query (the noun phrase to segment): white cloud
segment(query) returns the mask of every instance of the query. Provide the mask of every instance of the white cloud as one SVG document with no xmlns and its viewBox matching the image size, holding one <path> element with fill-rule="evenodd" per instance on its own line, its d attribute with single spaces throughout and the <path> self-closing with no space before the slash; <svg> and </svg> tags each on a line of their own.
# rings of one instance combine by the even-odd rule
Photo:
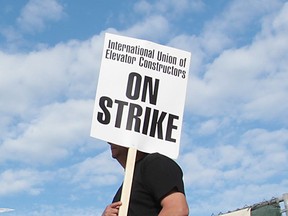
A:
<svg viewBox="0 0 288 216">
<path fill-rule="evenodd" d="M 270 13 L 278 9 L 281 5 L 280 1 L 258 0 L 249 0 L 245 1 L 238 0 L 234 0 L 223 9 L 223 13 L 217 16 L 212 20 L 206 23 L 202 34 L 200 40 L 203 47 L 207 54 L 219 54 L 225 49 L 236 46 L 237 42 L 241 42 L 245 41 L 244 36 L 246 33 L 251 34 L 250 31 L 255 32 L 259 29 L 262 16 Z M 233 41 L 237 38 L 240 41 Z M 236 34 L 238 37 L 234 37 Z"/>
<path fill-rule="evenodd" d="M 37 195 L 41 193 L 44 182 L 51 178 L 51 174 L 47 172 L 41 172 L 33 170 L 28 169 L 24 169 L 22 170 L 6 170 L 1 173 L 0 174 L 0 196 L 8 195 L 21 192 L 25 192 L 30 194 L 33 195 Z"/>
<path fill-rule="evenodd" d="M 28 210 L 20 211 L 16 209 L 13 213 L 14 216 L 24 216 L 22 215 L 36 216 L 80 216 L 78 215 L 85 216 L 97 216 L 102 214 L 103 209 L 100 209 L 96 207 L 85 207 L 78 208 L 76 207 L 70 207 L 62 205 L 58 204 L 60 205 L 45 205 L 37 206 L 37 210 Z"/>
<path fill-rule="evenodd" d="M 167 37 L 169 33 L 170 28 L 168 20 L 166 19 L 162 16 L 156 15 L 158 16 L 154 16 L 148 17 L 142 21 L 136 24 L 123 32 L 124 35 L 127 35 L 131 37 L 139 38 L 139 37 L 147 39 L 147 40 L 156 41 L 160 38 Z"/>
<path fill-rule="evenodd" d="M 90 142 L 89 137 L 91 121 L 92 117 L 93 101 L 70 100 L 65 103 L 54 104 L 44 107 L 39 113 L 36 119 L 32 120 L 29 124 L 22 126 L 22 132 L 17 135 L 13 138 L 5 139 L 0 149 L 1 161 L 6 160 L 22 161 L 32 163 L 36 162 L 37 164 L 54 163 L 58 160 L 68 157 L 76 148 L 85 148 L 85 145 Z"/>
<path fill-rule="evenodd" d="M 97 76 L 99 69 L 100 58 L 102 50 L 100 45 L 102 41 L 102 37 L 96 37 L 84 42 L 71 41 L 66 44 L 59 44 L 55 47 L 25 54 L 10 54 L 0 53 L 0 58 L 3 63 L 0 67 L 1 71 L 0 90 L 10 94 L 3 95 L 2 99 L 5 105 L 0 108 L 2 112 L 17 114 L 25 111 L 27 116 L 28 111 L 35 106 L 44 105 L 52 101 L 60 101 L 69 98 L 92 97 L 95 93 Z"/>
<path fill-rule="evenodd" d="M 4 63 L 0 66 L 1 75 L 0 86 L 1 92 L 7 92 L 0 97 L 2 105 L 0 108 L 1 113 L 5 116 L 1 122 L 1 153 L 1 161 L 8 160 L 13 160 L 29 162 L 49 163 L 57 159 L 65 158 L 73 152 L 76 146 L 81 151 L 85 151 L 92 146 L 89 137 L 96 86 L 102 50 L 103 35 L 83 42 L 71 41 L 65 44 L 59 44 L 55 47 L 29 53 L 17 54 L 10 54 L 0 53 L 0 61 Z"/>
<path fill-rule="evenodd" d="M 190 0 L 162 0 L 151 3 L 147 1 L 143 0 L 138 2 L 137 2 L 134 7 L 137 13 L 138 12 L 149 14 L 153 13 L 155 14 L 159 14 L 168 15 L 167 18 L 171 17 L 173 15 L 182 15 L 187 11 L 191 12 L 191 10 L 194 11 L 202 10 L 204 6 L 204 4 L 202 0 L 189 1 Z"/>
<path fill-rule="evenodd" d="M 98 185 L 106 186 L 118 184 L 123 180 L 124 171 L 120 165 L 115 161 L 111 157 L 110 150 L 102 153 L 92 158 L 88 158 L 83 161 L 79 163 L 74 165 L 68 170 L 71 176 L 69 179 L 71 179 L 71 182 L 79 185 L 85 189 L 89 189 L 97 186 Z M 107 146 L 108 149 L 108 143 Z"/>
<path fill-rule="evenodd" d="M 129 29 L 123 31 L 124 34 L 138 38 L 144 38 L 156 42 L 161 40 L 169 39 L 176 35 L 175 29 L 170 29 L 174 21 L 181 19 L 178 17 L 185 17 L 185 14 L 193 12 L 202 10 L 204 8 L 204 4 L 202 0 L 188 1 L 190 0 L 164 0 L 153 2 L 149 2 L 145 0 L 135 2 L 134 8 L 136 15 L 144 14 L 143 19 L 139 21 L 133 26 L 129 27 Z"/>
<path fill-rule="evenodd" d="M 219 144 L 214 146 L 204 147 L 198 147 L 187 153 L 183 152 L 179 159 L 179 161 L 183 167 L 186 181 L 188 187 L 198 188 L 217 187 L 223 187 L 222 182 L 231 182 L 232 185 L 255 183 L 262 184 L 262 183 L 275 178 L 274 181 L 278 181 L 277 176 L 281 177 L 283 173 L 287 173 L 288 169 L 285 165 L 288 161 L 288 151 L 287 147 L 288 139 L 288 131 L 283 129 L 274 131 L 269 131 L 261 129 L 254 129 L 244 133 L 237 143 L 227 144 Z"/>
<path fill-rule="evenodd" d="M 199 126 L 198 132 L 200 135 L 204 135 L 211 134 L 215 133 L 220 126 L 220 122 L 219 121 L 215 119 L 210 119 L 212 120 L 209 120 L 205 122 L 201 123 L 200 128 Z"/>
<path fill-rule="evenodd" d="M 254 152 L 264 154 L 269 157 L 272 156 L 273 158 L 273 154 L 281 153 L 281 152 L 285 154 L 287 149 L 286 143 L 287 145 L 288 141 L 288 133 L 287 129 L 283 129 L 275 131 L 269 131 L 262 129 L 252 129 L 254 130 L 247 131 L 243 136 L 242 144 L 247 146 L 247 148 Z M 273 164 L 278 165 L 286 161 L 282 161 L 279 163 Z M 277 157 L 274 157 L 276 160 L 281 158 Z"/>
<path fill-rule="evenodd" d="M 22 35 L 18 32 L 11 26 L 9 27 L 0 29 L 0 33 L 6 38 L 7 38 L 7 41 L 10 42 L 16 43 L 16 45 L 18 45 L 17 42 L 21 42 L 23 39 Z"/>
<path fill-rule="evenodd" d="M 288 105 L 285 98 L 288 98 L 287 85 L 288 74 L 287 71 L 287 58 L 288 44 L 286 39 L 288 35 L 288 31 L 284 31 L 283 22 L 281 30 L 269 25 L 270 31 L 267 31 L 267 19 L 265 22 L 266 26 L 264 30 L 255 37 L 254 41 L 250 45 L 236 49 L 227 49 L 207 67 L 205 74 L 202 78 L 192 74 L 190 80 L 188 95 L 188 103 L 194 112 L 203 115 L 211 116 L 212 115 L 228 115 L 234 118 L 243 117 L 249 120 L 278 120 L 285 123 L 288 118 L 282 118 L 287 115 L 287 111 Z M 270 23 L 275 23 L 275 21 L 284 16 L 282 11 L 287 10 L 285 5 L 277 16 L 270 18 Z"/>
<path fill-rule="evenodd" d="M 169 44 L 173 46 L 178 46 L 183 49 L 191 51 L 192 57 L 190 71 L 192 72 L 191 79 L 189 86 L 198 85 L 197 80 L 198 78 L 202 78 L 206 71 L 210 68 L 212 60 L 226 53 L 225 51 L 237 52 L 237 46 L 241 50 L 241 45 L 245 43 L 245 46 L 256 39 L 261 33 L 259 30 L 266 33 L 266 28 L 271 29 L 271 26 L 276 24 L 271 24 L 272 15 L 275 14 L 281 10 L 281 1 L 269 1 L 265 0 L 249 1 L 243 1 L 235 0 L 226 5 L 222 12 L 216 15 L 210 20 L 206 22 L 201 32 L 198 36 L 194 35 L 178 35 L 173 38 Z M 229 61 L 225 59 L 226 61 L 221 62 L 222 66 L 229 64 Z M 207 89 L 199 89 L 199 92 L 209 93 Z M 267 22 L 268 27 L 260 26 Z M 194 87 L 193 89 L 189 89 L 189 91 L 195 91 Z M 218 89 L 211 89 L 212 93 L 213 92 Z M 283 11 L 280 16 L 285 16 Z M 285 22 L 281 22 L 281 25 L 285 25 Z M 197 76 L 195 81 L 193 75 Z M 258 31 L 260 33 L 255 36 Z M 212 99 L 214 95 L 208 100 Z M 234 67 L 238 66 L 240 65 L 238 64 Z M 247 47 L 242 47 L 244 49 Z"/>
<path fill-rule="evenodd" d="M 273 24 L 273 29 L 274 29 L 281 32 L 284 31 L 288 32 L 288 25 L 287 27 L 288 18 L 287 14 L 288 8 L 288 3 L 285 3 L 283 6 L 283 7 L 277 17 L 273 21 L 272 26 Z"/>
<path fill-rule="evenodd" d="M 45 28 L 46 22 L 53 21 L 58 21 L 64 14 L 63 10 L 63 6 L 58 3 L 57 0 L 29 0 L 29 1 L 22 10 L 21 14 L 17 21 L 21 28 L 22 29 L 27 32 L 35 32 L 43 30 Z"/>
<path fill-rule="evenodd" d="M 179 162 L 183 169 L 186 188 L 186 192 L 190 207 L 191 214 L 198 215 L 205 215 L 216 214 L 220 212 L 230 211 L 239 208 L 276 197 L 282 196 L 282 194 L 287 192 L 287 186 L 288 182 L 286 176 L 288 168 L 284 165 L 288 163 L 288 151 L 287 147 L 288 139 L 288 133 L 286 129 L 271 131 L 260 129 L 253 129 L 246 132 L 240 137 L 236 138 L 237 142 L 229 144 L 215 145 L 209 145 L 209 147 L 200 147 L 201 143 L 193 147 L 192 151 L 184 152 L 180 155 Z M 193 136 L 189 138 L 193 141 Z M 241 197 L 241 199 L 234 198 Z"/>
</svg>

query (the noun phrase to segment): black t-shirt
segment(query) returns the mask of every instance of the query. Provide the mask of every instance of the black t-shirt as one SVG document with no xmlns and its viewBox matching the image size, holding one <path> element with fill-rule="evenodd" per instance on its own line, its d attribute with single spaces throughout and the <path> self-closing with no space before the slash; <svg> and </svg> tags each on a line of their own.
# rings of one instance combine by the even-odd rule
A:
<svg viewBox="0 0 288 216">
<path fill-rule="evenodd" d="M 172 191 L 175 190 L 184 194 L 185 194 L 183 180 L 183 174 L 181 169 L 175 161 L 163 155 L 156 153 L 152 153 L 154 154 L 149 154 L 139 161 L 136 162 L 135 167 L 129 206 L 128 212 L 128 216 L 157 216 L 161 210 L 161 200 Z M 113 200 L 113 202 L 119 201 L 121 197 L 122 185 L 118 190 Z"/>
</svg>

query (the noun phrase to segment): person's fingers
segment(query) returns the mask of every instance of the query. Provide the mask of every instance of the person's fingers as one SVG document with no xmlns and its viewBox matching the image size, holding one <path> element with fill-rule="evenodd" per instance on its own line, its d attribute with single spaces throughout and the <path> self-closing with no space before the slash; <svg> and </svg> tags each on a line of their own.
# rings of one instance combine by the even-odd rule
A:
<svg viewBox="0 0 288 216">
<path fill-rule="evenodd" d="M 117 201 L 119 202 L 115 202 L 106 207 L 105 211 L 103 212 L 102 216 L 118 216 L 120 206 L 122 205 L 121 201 Z"/>
<path fill-rule="evenodd" d="M 120 201 L 116 202 L 115 202 L 110 205 L 111 208 L 119 208 L 122 204 L 122 202 Z"/>
</svg>

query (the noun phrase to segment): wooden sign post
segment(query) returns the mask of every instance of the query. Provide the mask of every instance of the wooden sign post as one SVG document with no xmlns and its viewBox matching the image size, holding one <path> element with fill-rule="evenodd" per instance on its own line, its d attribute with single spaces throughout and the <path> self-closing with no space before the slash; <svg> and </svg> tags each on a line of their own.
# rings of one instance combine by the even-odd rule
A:
<svg viewBox="0 0 288 216">
<path fill-rule="evenodd" d="M 126 164 L 124 180 L 122 189 L 121 198 L 122 205 L 119 210 L 119 216 L 127 216 L 129 205 L 130 196 L 131 192 L 132 185 L 134 172 L 135 163 L 136 161 L 137 149 L 135 148 L 130 147 L 128 150 L 128 154 Z"/>
</svg>

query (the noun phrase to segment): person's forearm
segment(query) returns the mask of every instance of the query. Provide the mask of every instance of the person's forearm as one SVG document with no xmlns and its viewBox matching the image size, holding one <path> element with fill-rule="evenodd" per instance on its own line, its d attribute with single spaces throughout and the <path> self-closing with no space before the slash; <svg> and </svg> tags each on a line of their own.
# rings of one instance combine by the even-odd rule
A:
<svg viewBox="0 0 288 216">
<path fill-rule="evenodd" d="M 175 192 L 168 195 L 164 198 L 162 199 L 161 203 L 162 209 L 159 214 L 158 216 L 188 216 L 189 214 L 189 208 L 184 194 L 179 192 Z"/>
</svg>

